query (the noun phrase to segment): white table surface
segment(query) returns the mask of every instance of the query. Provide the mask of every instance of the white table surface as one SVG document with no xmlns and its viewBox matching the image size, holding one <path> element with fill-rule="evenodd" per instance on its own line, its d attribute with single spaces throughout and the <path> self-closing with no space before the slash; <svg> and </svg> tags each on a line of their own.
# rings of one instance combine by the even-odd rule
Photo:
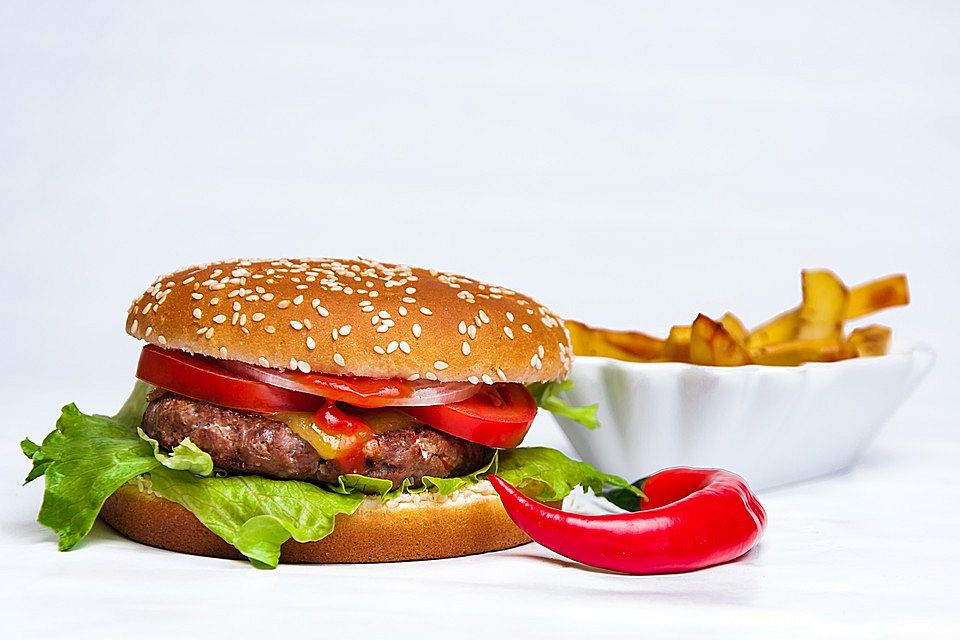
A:
<svg viewBox="0 0 960 640">
<path fill-rule="evenodd" d="M 38 422 L 38 413 L 54 415 L 59 394 L 3 393 L 8 420 L 0 450 L 0 494 L 4 508 L 0 548 L 5 567 L 0 577 L 0 618 L 9 637 L 52 637 L 68 631 L 71 637 L 195 637 L 208 633 L 226 637 L 301 637 L 328 629 L 349 630 L 359 638 L 383 633 L 402 638 L 449 634 L 454 637 L 626 637 L 684 635 L 756 637 L 795 636 L 866 638 L 952 634 L 958 630 L 956 574 L 960 568 L 957 550 L 959 488 L 955 468 L 960 449 L 955 414 L 931 402 L 948 372 L 940 370 L 900 412 L 850 473 L 760 494 L 769 515 L 769 528 L 759 547 L 738 562 L 685 575 L 631 577 L 583 568 L 533 544 L 507 551 L 457 559 L 376 565 L 282 566 L 272 571 L 257 570 L 244 562 L 193 557 L 152 549 L 124 539 L 99 523 L 87 540 L 71 552 L 58 553 L 54 535 L 34 522 L 41 495 L 40 483 L 18 486 L 29 465 L 19 454 L 10 427 L 39 438 L 49 426 Z M 534 442 L 566 446 L 551 419 L 538 417 Z"/>
</svg>

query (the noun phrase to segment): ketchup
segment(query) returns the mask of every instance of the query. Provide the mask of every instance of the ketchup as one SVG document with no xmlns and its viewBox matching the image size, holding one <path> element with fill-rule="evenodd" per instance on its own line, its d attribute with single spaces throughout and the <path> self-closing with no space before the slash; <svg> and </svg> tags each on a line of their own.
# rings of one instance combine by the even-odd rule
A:
<svg viewBox="0 0 960 640">
<path fill-rule="evenodd" d="M 364 458 L 363 447 L 374 435 L 368 424 L 360 418 L 346 413 L 339 409 L 333 401 L 326 399 L 320 409 L 315 412 L 313 417 L 314 423 L 322 428 L 326 432 L 340 437 L 340 444 L 335 463 L 342 473 L 355 473 L 362 469 Z"/>
</svg>

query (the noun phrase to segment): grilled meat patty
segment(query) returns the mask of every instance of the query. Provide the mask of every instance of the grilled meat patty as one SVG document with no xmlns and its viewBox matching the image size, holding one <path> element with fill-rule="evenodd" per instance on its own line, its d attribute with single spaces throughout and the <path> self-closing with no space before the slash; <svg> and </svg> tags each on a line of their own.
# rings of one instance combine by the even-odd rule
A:
<svg viewBox="0 0 960 640">
<path fill-rule="evenodd" d="M 168 393 L 151 400 L 146 409 L 140 426 L 165 449 L 171 449 L 187 438 L 211 456 L 216 467 L 233 472 L 283 479 L 295 479 L 316 482 L 335 482 L 342 472 L 335 461 L 325 460 L 285 423 L 260 415 L 232 409 Z M 358 468 L 354 462 L 350 472 L 390 480 L 396 488 L 407 477 L 419 484 L 423 476 L 449 477 L 467 474 L 479 468 L 491 458 L 491 449 L 436 430 L 426 425 L 418 425 L 377 434 L 363 445 L 363 456 Z"/>
</svg>

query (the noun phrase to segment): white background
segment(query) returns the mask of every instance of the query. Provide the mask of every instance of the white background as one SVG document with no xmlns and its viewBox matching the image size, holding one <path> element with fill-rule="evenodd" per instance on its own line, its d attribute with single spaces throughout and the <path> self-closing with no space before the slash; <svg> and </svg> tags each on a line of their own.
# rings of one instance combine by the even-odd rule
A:
<svg viewBox="0 0 960 640">
<path fill-rule="evenodd" d="M 401 637 L 428 622 L 449 635 L 606 635 L 685 633 L 896 635 L 957 631 L 958 517 L 956 376 L 960 371 L 957 234 L 960 176 L 960 6 L 952 2 L 669 3 L 593 2 L 461 3 L 54 3 L 6 1 L 0 7 L 0 330 L 6 337 L 0 395 L 7 420 L 0 433 L 3 507 L 0 619 L 27 634 L 177 633 L 182 623 L 241 632 L 267 628 L 361 633 L 380 626 Z M 139 346 L 122 332 L 126 304 L 158 274 L 194 262 L 237 256 L 352 256 L 357 254 L 457 271 L 533 294 L 564 315 L 597 324 L 657 330 L 730 309 L 752 324 L 797 302 L 801 267 L 831 267 L 851 283 L 902 270 L 910 275 L 913 304 L 880 317 L 902 341 L 927 341 L 941 356 L 935 371 L 849 475 L 764 494 L 772 522 L 762 546 L 744 562 L 688 576 L 629 578 L 576 569 L 537 547 L 473 559 L 376 567 L 300 567 L 260 573 L 241 564 L 181 557 L 132 545 L 99 526 L 91 542 L 69 554 L 56 554 L 52 535 L 34 524 L 40 486 L 17 487 L 27 465 L 14 450 L 21 436 L 42 437 L 65 402 L 109 412 L 127 392 Z M 549 419 L 541 419 L 536 440 L 563 447 L 562 437 Z"/>
</svg>

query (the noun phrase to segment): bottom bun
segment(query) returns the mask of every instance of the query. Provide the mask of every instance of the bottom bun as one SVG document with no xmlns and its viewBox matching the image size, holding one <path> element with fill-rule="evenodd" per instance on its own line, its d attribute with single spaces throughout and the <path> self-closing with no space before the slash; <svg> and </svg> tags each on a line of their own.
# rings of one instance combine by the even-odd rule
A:
<svg viewBox="0 0 960 640">
<path fill-rule="evenodd" d="M 529 538 L 513 524 L 489 483 L 482 481 L 448 496 L 433 494 L 405 495 L 385 503 L 378 498 L 368 497 L 353 515 L 336 515 L 334 531 L 321 540 L 303 543 L 290 540 L 282 545 L 280 563 L 368 563 L 455 557 L 511 548 L 529 542 Z M 243 559 L 240 552 L 208 529 L 189 511 L 180 505 L 141 488 L 135 483 L 127 483 L 107 499 L 100 513 L 102 519 L 121 534 L 140 543 L 177 552 L 214 557 Z"/>
</svg>

